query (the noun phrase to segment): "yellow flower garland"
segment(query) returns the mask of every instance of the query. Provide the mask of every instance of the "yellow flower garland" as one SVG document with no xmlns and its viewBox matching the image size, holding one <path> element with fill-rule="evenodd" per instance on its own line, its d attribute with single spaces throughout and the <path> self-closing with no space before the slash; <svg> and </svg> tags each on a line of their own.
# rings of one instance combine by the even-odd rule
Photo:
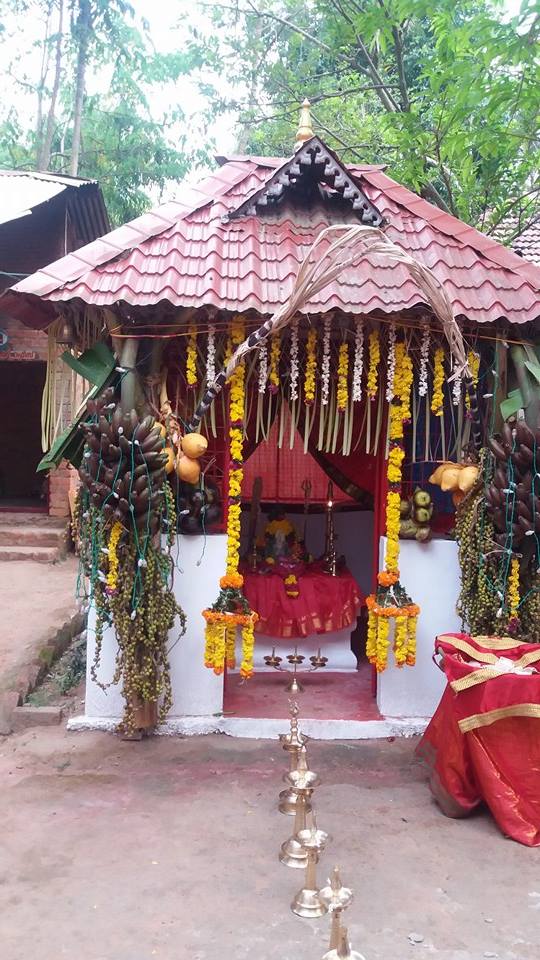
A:
<svg viewBox="0 0 540 960">
<path fill-rule="evenodd" d="M 337 393 L 337 409 L 342 412 L 346 410 L 348 405 L 348 382 L 349 360 L 349 348 L 346 341 L 339 346 L 338 370 Z"/>
<path fill-rule="evenodd" d="M 479 381 L 480 355 L 474 351 L 469 350 L 467 359 L 472 378 L 472 386 L 476 389 Z M 465 405 L 467 410 L 470 410 L 471 403 L 468 391 L 465 396 Z"/>
<path fill-rule="evenodd" d="M 117 548 L 123 529 L 122 523 L 116 520 L 111 529 L 108 546 L 108 572 L 106 580 L 106 587 L 107 591 L 112 593 L 116 590 L 118 583 L 119 560 L 117 553 Z"/>
<path fill-rule="evenodd" d="M 414 665 L 416 649 L 416 625 L 419 608 L 412 603 L 399 583 L 399 543 L 402 469 L 405 456 L 403 443 L 404 425 L 411 417 L 410 401 L 413 378 L 413 366 L 404 343 L 397 343 L 395 350 L 395 366 L 392 388 L 393 398 L 389 411 L 389 428 L 390 446 L 387 473 L 389 487 L 386 498 L 386 538 L 385 569 L 378 576 L 378 590 L 367 598 L 368 624 L 366 652 L 369 660 L 380 673 L 386 668 L 388 660 L 390 619 L 395 619 L 394 640 L 394 653 L 397 666 Z"/>
<path fill-rule="evenodd" d="M 435 352 L 434 361 L 434 369 L 433 392 L 431 406 L 431 410 L 433 414 L 439 417 L 443 416 L 444 397 L 443 390 L 443 386 L 445 377 L 444 370 L 444 352 L 442 348 L 437 348 Z"/>
<path fill-rule="evenodd" d="M 306 404 L 313 404 L 315 397 L 315 385 L 316 363 L 317 341 L 317 334 L 316 330 L 313 326 L 309 331 L 307 339 L 306 350 L 306 361 L 304 383 L 304 400 Z"/>
<path fill-rule="evenodd" d="M 369 365 L 367 379 L 367 386 L 366 391 L 368 396 L 372 401 L 376 397 L 378 385 L 378 373 L 380 358 L 380 344 L 378 331 L 374 330 L 369 335 Z"/>
<path fill-rule="evenodd" d="M 279 376 L 279 368 L 281 352 L 281 338 L 279 334 L 276 334 L 271 340 L 269 373 L 268 378 L 270 392 L 276 393 L 278 390 L 280 381 Z"/>
<path fill-rule="evenodd" d="M 241 518 L 241 491 L 243 476 L 243 424 L 245 401 L 245 363 L 241 362 L 231 375 L 229 399 L 229 448 L 230 452 L 229 481 L 229 501 L 227 521 L 227 538 L 226 571 L 220 582 L 220 595 L 212 608 L 202 611 L 206 621 L 204 664 L 218 674 L 223 673 L 226 664 L 229 669 L 233 669 L 236 661 L 235 651 L 237 628 L 242 627 L 243 652 L 240 673 L 245 680 L 253 674 L 254 625 L 259 617 L 250 608 L 242 592 L 243 578 L 239 571 Z M 242 317 L 236 317 L 231 323 L 230 350 L 230 354 L 244 339 L 244 323 Z"/>
<path fill-rule="evenodd" d="M 519 580 L 519 560 L 514 556 L 511 561 L 510 569 L 510 573 L 507 584 L 507 596 L 509 612 L 511 618 L 517 617 L 520 603 Z"/>
<path fill-rule="evenodd" d="M 192 389 L 197 386 L 197 327 L 191 324 L 188 331 L 188 341 L 186 355 L 186 377 L 188 388 Z"/>
</svg>

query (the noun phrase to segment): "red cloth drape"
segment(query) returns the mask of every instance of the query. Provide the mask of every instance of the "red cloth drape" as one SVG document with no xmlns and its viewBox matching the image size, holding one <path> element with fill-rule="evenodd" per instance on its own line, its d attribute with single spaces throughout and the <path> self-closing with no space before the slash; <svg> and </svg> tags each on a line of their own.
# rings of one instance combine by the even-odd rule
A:
<svg viewBox="0 0 540 960">
<path fill-rule="evenodd" d="M 506 642 L 500 638 L 472 638 L 464 634 L 452 634 L 436 639 L 436 649 L 444 655 L 444 668 L 449 682 L 438 708 L 426 731 L 418 748 L 418 755 L 427 762 L 431 772 L 430 784 L 434 795 L 444 813 L 452 817 L 464 817 L 485 802 L 503 833 L 527 846 L 540 846 L 540 674 L 536 673 L 535 658 L 540 656 L 540 645 L 518 644 L 510 638 Z M 501 668 L 509 668 L 502 659 L 529 664 L 532 674 L 502 673 Z M 499 670 L 496 676 L 488 674 Z"/>
<path fill-rule="evenodd" d="M 303 574 L 297 574 L 299 597 L 287 597 L 283 576 L 243 571 L 244 581 L 243 590 L 251 606 L 260 615 L 255 631 L 266 636 L 287 638 L 300 638 L 315 634 L 324 634 L 349 627 L 355 622 L 364 599 L 353 576 L 346 569 L 333 578 L 320 570 L 308 568 Z"/>
</svg>

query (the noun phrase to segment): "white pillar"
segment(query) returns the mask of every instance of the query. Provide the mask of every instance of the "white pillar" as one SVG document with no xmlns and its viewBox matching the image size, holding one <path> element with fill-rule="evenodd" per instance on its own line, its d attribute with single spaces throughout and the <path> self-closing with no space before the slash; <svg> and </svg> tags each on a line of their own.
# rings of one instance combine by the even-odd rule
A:
<svg viewBox="0 0 540 960">
<path fill-rule="evenodd" d="M 220 713 L 223 707 L 223 676 L 216 676 L 204 666 L 204 620 L 200 612 L 215 601 L 219 591 L 219 580 L 225 568 L 226 535 L 215 535 L 206 538 L 199 536 L 179 536 L 172 553 L 175 562 L 174 581 L 175 597 L 187 616 L 186 632 L 180 639 L 177 622 L 169 634 L 170 661 L 173 701 L 170 717 L 205 716 Z M 123 712 L 123 700 L 120 686 L 111 686 L 104 692 L 90 675 L 95 652 L 95 612 L 92 608 L 89 614 L 85 713 L 87 717 L 120 719 Z M 114 674 L 117 645 L 114 629 L 108 627 L 104 632 L 100 665 L 97 675 L 99 682 L 108 683 Z"/>
<path fill-rule="evenodd" d="M 461 623 L 455 609 L 460 587 L 460 573 L 457 542 L 450 540 L 434 539 L 423 544 L 413 540 L 400 540 L 400 580 L 412 600 L 422 608 L 418 620 L 416 666 L 397 668 L 390 649 L 388 668 L 378 676 L 377 703 L 382 716 L 407 718 L 432 717 L 446 684 L 445 676 L 432 661 L 435 637 L 440 633 L 460 631 Z M 379 568 L 383 570 L 386 538 L 380 538 Z"/>
</svg>

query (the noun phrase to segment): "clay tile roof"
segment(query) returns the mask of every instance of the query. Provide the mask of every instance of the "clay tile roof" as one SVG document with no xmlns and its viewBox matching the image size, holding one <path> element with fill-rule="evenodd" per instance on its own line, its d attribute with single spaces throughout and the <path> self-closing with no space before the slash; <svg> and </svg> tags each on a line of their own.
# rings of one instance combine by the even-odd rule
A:
<svg viewBox="0 0 540 960">
<path fill-rule="evenodd" d="M 277 211 L 228 219 L 248 198 L 263 190 L 284 159 L 235 156 L 220 159 L 222 166 L 198 184 L 181 183 L 175 200 L 142 216 L 20 282 L 6 294 L 2 307 L 30 324 L 46 326 L 64 302 L 75 301 L 104 306 L 122 302 L 135 307 L 150 307 L 162 301 L 185 307 L 211 306 L 231 311 L 252 310 L 270 315 L 286 298 L 300 264 L 314 238 L 330 220 L 358 222 L 358 217 L 341 198 L 338 215 L 329 202 L 299 212 L 285 203 Z M 515 324 L 540 318 L 540 268 L 434 206 L 388 177 L 381 165 L 356 165 L 345 168 L 349 178 L 386 222 L 385 231 L 389 238 L 433 269 L 450 296 L 455 314 L 474 323 L 494 322 L 502 317 Z M 342 310 L 350 314 L 391 313 L 423 306 L 421 294 L 404 267 L 385 264 L 382 257 L 369 257 L 319 293 L 305 311 Z"/>
</svg>

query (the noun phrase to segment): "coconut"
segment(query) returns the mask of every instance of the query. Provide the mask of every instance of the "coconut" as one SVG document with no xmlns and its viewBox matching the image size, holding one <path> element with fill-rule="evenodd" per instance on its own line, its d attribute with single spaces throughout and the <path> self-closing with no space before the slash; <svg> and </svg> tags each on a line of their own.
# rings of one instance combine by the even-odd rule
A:
<svg viewBox="0 0 540 960">
<path fill-rule="evenodd" d="M 459 478 L 461 471 L 461 467 L 458 465 L 454 465 L 450 466 L 446 466 L 441 475 L 440 484 L 442 491 L 453 491 L 459 489 Z"/>
<path fill-rule="evenodd" d="M 198 482 L 200 475 L 200 467 L 198 461 L 182 454 L 177 460 L 176 469 L 177 475 L 179 479 L 190 484 L 195 484 Z"/>
<path fill-rule="evenodd" d="M 442 475 L 444 471 L 447 467 L 458 467 L 459 465 L 452 462 L 446 462 L 440 463 L 429 478 L 429 482 L 437 485 L 441 484 Z"/>
<path fill-rule="evenodd" d="M 181 448 L 183 453 L 189 458 L 196 459 L 203 455 L 206 451 L 208 446 L 208 442 L 206 438 L 200 434 L 196 433 L 191 433 L 184 436 L 181 441 Z"/>
<path fill-rule="evenodd" d="M 458 483 L 459 489 L 465 494 L 469 492 L 477 481 L 479 470 L 478 466 L 471 465 L 463 468 L 460 473 Z"/>
<path fill-rule="evenodd" d="M 167 457 L 167 461 L 164 466 L 166 473 L 169 474 L 174 470 L 175 464 L 175 452 L 173 446 L 167 445 L 163 451 Z"/>
</svg>

